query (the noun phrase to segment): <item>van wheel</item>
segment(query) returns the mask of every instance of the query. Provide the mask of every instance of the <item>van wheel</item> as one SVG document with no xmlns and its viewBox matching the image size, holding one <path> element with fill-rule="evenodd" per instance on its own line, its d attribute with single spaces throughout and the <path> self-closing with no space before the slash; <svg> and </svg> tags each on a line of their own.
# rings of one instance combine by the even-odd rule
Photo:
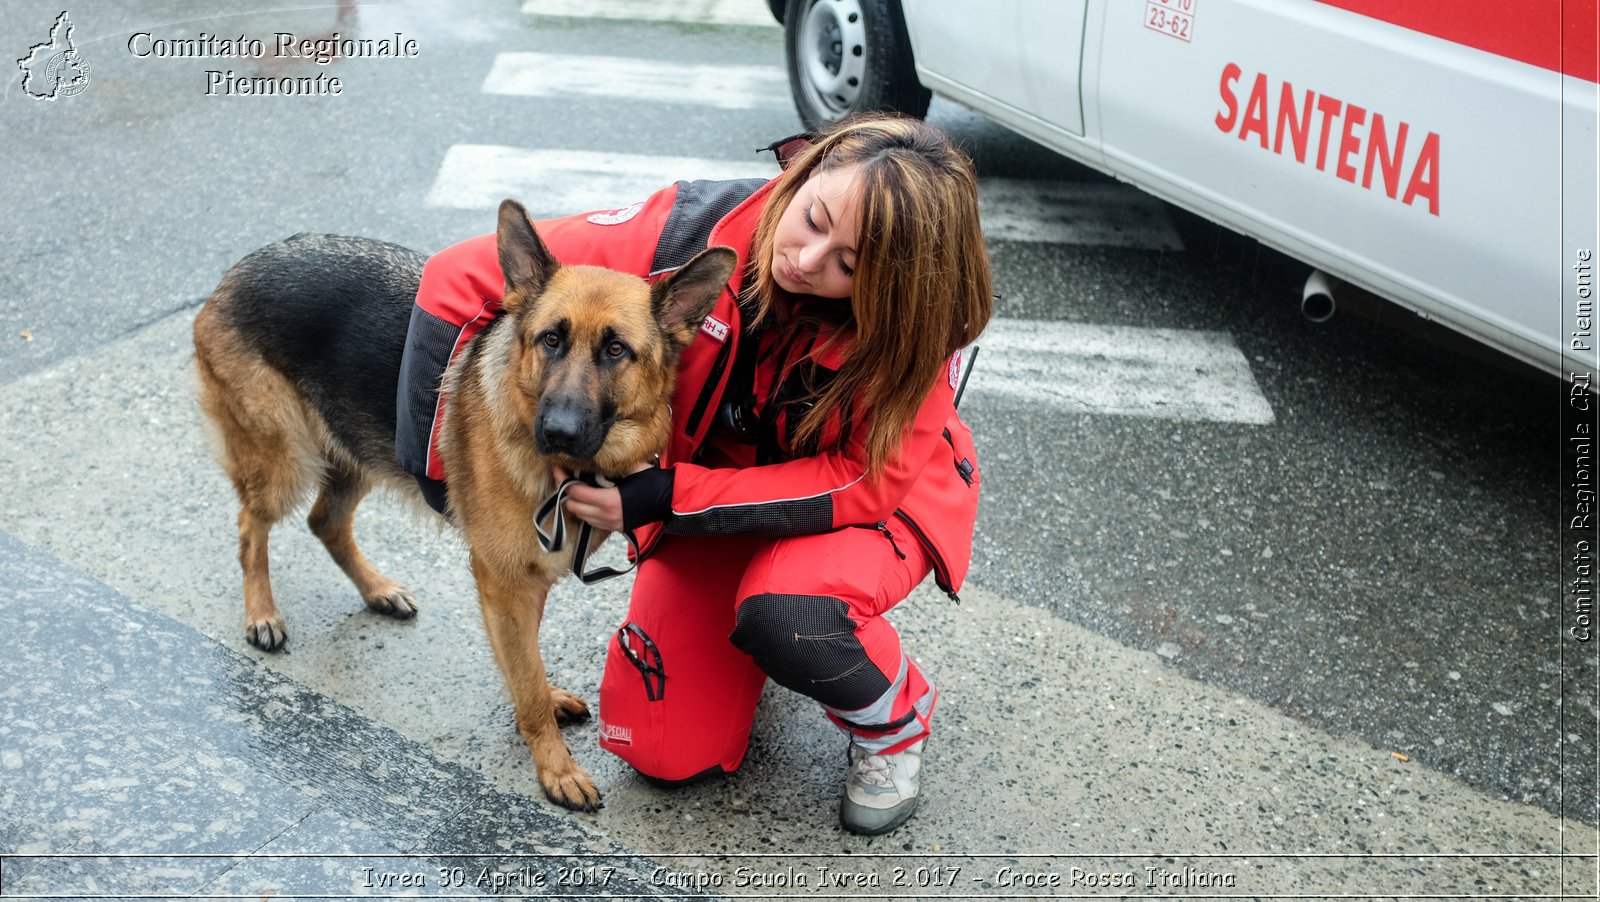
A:
<svg viewBox="0 0 1600 902">
<path fill-rule="evenodd" d="M 788 0 L 785 17 L 786 57 L 791 91 L 802 122 L 809 128 L 818 128 L 857 112 L 891 110 L 917 117 L 926 115 L 932 95 L 916 79 L 910 44 L 898 0 Z"/>
</svg>

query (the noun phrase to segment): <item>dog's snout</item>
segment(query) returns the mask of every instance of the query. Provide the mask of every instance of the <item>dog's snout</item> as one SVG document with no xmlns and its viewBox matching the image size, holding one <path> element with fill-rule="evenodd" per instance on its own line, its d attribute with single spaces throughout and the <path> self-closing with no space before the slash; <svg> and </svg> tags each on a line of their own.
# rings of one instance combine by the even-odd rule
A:
<svg viewBox="0 0 1600 902">
<path fill-rule="evenodd" d="M 604 439 L 605 430 L 601 426 L 595 413 L 577 404 L 557 402 L 544 405 L 539 412 L 535 431 L 537 444 L 542 454 L 559 454 L 582 459 L 592 458 L 599 451 Z"/>
<path fill-rule="evenodd" d="M 542 445 L 559 446 L 548 448 L 541 448 L 548 453 L 555 450 L 565 450 L 580 439 L 583 428 L 583 416 L 573 405 L 547 405 L 541 410 L 539 436 Z"/>
</svg>

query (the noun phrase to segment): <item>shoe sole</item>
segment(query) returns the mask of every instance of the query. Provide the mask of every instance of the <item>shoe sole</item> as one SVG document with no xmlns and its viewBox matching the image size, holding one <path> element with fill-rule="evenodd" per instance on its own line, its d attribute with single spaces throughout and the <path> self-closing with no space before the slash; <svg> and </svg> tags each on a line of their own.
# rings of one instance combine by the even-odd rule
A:
<svg viewBox="0 0 1600 902">
<path fill-rule="evenodd" d="M 905 823 L 915 812 L 920 803 L 920 796 L 908 802 L 898 814 L 891 820 L 880 826 L 876 827 L 852 824 L 847 818 L 843 807 L 841 807 L 840 818 L 841 825 L 846 831 L 856 835 L 867 836 L 877 836 L 891 832 Z"/>
</svg>

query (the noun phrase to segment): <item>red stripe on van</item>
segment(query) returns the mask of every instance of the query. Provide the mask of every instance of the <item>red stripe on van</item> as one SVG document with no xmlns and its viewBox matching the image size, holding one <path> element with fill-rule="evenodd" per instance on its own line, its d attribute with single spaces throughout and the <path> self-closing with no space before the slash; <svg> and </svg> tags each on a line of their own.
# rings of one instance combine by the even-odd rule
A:
<svg viewBox="0 0 1600 902">
<path fill-rule="evenodd" d="M 1600 28 L 1596 0 L 1529 0 L 1523 3 L 1508 3 L 1503 0 L 1320 0 L 1322 3 L 1422 33 L 1591 82 L 1600 83 L 1600 59 L 1597 55 L 1597 32 Z"/>
</svg>

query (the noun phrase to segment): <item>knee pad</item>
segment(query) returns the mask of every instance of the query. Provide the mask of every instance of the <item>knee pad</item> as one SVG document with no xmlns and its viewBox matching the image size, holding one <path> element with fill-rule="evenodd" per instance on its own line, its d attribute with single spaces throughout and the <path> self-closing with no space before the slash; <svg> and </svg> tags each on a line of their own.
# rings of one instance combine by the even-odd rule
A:
<svg viewBox="0 0 1600 902">
<path fill-rule="evenodd" d="M 835 709 L 856 710 L 871 704 L 890 688 L 891 681 L 873 664 L 855 633 L 858 625 L 849 617 L 846 602 L 829 596 L 762 594 L 745 599 L 738 609 L 736 626 L 728 639 L 757 663 L 773 681 Z"/>
</svg>

